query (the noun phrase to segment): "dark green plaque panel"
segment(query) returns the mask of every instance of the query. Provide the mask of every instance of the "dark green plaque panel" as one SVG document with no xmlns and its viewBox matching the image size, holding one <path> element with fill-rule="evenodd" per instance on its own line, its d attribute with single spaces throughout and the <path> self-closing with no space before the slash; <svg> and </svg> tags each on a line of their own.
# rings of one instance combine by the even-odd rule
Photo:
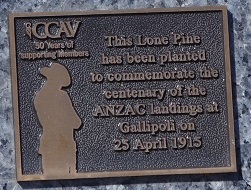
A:
<svg viewBox="0 0 251 190">
<path fill-rule="evenodd" d="M 36 13 L 10 14 L 11 48 L 11 61 L 16 149 L 17 177 L 19 181 L 32 180 L 87 178 L 125 176 L 232 172 L 236 171 L 234 137 L 234 128 L 232 104 L 227 11 L 226 7 L 200 7 L 196 8 L 160 9 L 65 13 Z"/>
</svg>

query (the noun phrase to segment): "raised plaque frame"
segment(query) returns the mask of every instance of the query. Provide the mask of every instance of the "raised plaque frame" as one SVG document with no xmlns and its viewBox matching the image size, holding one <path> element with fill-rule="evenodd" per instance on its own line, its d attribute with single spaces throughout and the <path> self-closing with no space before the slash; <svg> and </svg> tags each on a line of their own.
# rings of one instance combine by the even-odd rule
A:
<svg viewBox="0 0 251 190">
<path fill-rule="evenodd" d="M 169 174 L 190 174 L 211 173 L 215 173 L 236 172 L 236 163 L 234 129 L 233 108 L 232 97 L 231 78 L 230 59 L 229 44 L 228 23 L 227 8 L 224 6 L 212 6 L 208 7 L 199 7 L 177 8 L 163 8 L 149 9 L 127 10 L 100 11 L 74 12 L 60 12 L 56 13 L 52 12 L 42 13 L 14 13 L 10 15 L 9 20 L 10 32 L 11 62 L 12 84 L 12 90 L 13 100 L 15 137 L 16 157 L 16 165 L 17 181 L 44 180 L 49 180 L 42 175 L 25 175 L 22 173 L 21 152 L 20 136 L 19 119 L 19 111 L 18 88 L 17 79 L 18 81 L 16 61 L 17 57 L 16 52 L 15 29 L 15 18 L 37 17 L 70 16 L 81 15 L 85 16 L 92 15 L 96 15 L 100 16 L 105 15 L 130 14 L 155 13 L 175 13 L 197 12 L 212 11 L 222 11 L 223 16 L 224 42 L 225 68 L 226 72 L 225 81 L 226 79 L 227 104 L 229 132 L 230 160 L 231 165 L 227 167 L 193 168 L 172 169 L 154 170 L 144 170 L 122 171 L 93 172 L 79 173 L 71 177 L 63 175 L 53 178 L 54 179 L 90 178 L 114 177 L 133 176 L 164 175 Z"/>
</svg>

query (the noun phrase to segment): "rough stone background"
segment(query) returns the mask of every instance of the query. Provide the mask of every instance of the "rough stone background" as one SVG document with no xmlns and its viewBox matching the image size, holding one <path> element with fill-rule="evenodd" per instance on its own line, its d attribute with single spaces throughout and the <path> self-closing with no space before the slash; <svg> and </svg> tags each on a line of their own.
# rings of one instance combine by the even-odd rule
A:
<svg viewBox="0 0 251 190">
<path fill-rule="evenodd" d="M 31 189 L 77 189 L 119 190 L 130 189 L 158 190 L 167 189 L 206 190 L 215 189 L 228 189 L 232 190 L 237 189 L 251 189 L 251 119 L 250 115 L 251 111 L 250 105 L 251 93 L 251 66 L 250 62 L 251 54 L 251 0 L 245 0 L 165 0 L 120 0 L 92 0 L 68 0 L 61 1 L 51 0 L 32 0 L 28 1 L 20 0 L 0 0 L 0 99 L 0 189 L 6 190 Z M 8 14 L 12 12 L 24 12 L 67 11 L 102 10 L 127 9 L 148 8 L 178 7 L 195 6 L 204 6 L 206 5 L 227 5 L 229 11 L 230 37 L 230 46 L 232 63 L 234 110 L 237 154 L 238 170 L 237 174 L 191 175 L 167 176 L 130 177 L 122 178 L 92 179 L 32 182 L 17 183 L 15 178 L 15 161 L 13 123 L 11 92 L 10 69 L 9 41 L 8 20 Z"/>
</svg>

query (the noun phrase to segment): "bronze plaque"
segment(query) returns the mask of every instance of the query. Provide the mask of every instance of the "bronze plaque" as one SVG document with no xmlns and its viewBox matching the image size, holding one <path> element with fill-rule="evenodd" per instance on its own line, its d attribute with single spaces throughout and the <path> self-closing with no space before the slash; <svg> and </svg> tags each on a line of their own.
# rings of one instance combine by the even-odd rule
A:
<svg viewBox="0 0 251 190">
<path fill-rule="evenodd" d="M 12 82 L 16 152 L 17 179 L 20 181 L 83 178 L 177 174 L 236 172 L 233 113 L 229 49 L 227 8 L 221 7 L 211 7 L 109 11 L 62 13 L 26 13 L 10 15 L 10 30 Z"/>
</svg>

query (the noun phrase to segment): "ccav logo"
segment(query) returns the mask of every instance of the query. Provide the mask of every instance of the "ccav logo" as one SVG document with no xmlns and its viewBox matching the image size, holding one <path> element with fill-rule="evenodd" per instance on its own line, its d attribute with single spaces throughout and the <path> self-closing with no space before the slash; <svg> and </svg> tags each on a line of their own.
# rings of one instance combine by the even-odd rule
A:
<svg viewBox="0 0 251 190">
<path fill-rule="evenodd" d="M 72 38 L 75 37 L 76 33 L 81 22 L 82 21 L 55 21 L 53 22 L 38 22 L 34 24 L 27 22 L 29 23 L 25 23 L 26 30 L 26 34 L 28 35 L 31 40 L 33 36 L 34 37 L 40 39 L 52 38 L 53 39 L 62 38 L 62 35 L 64 35 L 68 38 Z"/>
</svg>

